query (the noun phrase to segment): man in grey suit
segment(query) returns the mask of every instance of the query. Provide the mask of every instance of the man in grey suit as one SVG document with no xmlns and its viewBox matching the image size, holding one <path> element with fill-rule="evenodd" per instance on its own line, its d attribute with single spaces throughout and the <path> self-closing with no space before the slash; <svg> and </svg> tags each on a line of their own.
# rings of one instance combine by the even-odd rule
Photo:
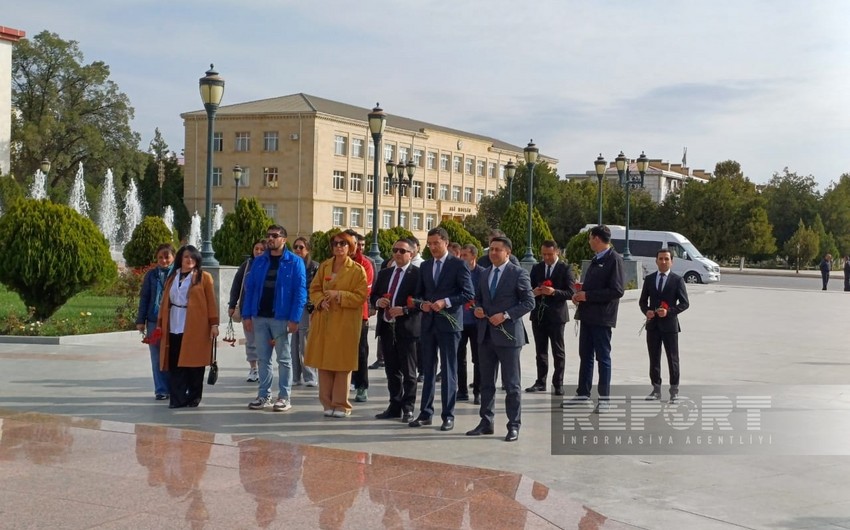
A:
<svg viewBox="0 0 850 530">
<path fill-rule="evenodd" d="M 479 360 L 481 375 L 481 392 L 480 423 L 476 428 L 467 432 L 467 436 L 478 436 L 484 434 L 493 434 L 496 381 L 497 369 L 501 366 L 502 382 L 507 392 L 505 405 L 508 419 L 505 441 L 512 442 L 517 440 L 521 423 L 520 351 L 523 345 L 527 344 L 527 334 L 521 318 L 533 309 L 535 304 L 528 272 L 508 261 L 512 251 L 511 241 L 506 237 L 495 237 L 490 241 L 489 256 L 492 265 L 481 273 L 475 288 L 475 298 L 477 305 L 473 315 L 478 319 Z"/>
</svg>

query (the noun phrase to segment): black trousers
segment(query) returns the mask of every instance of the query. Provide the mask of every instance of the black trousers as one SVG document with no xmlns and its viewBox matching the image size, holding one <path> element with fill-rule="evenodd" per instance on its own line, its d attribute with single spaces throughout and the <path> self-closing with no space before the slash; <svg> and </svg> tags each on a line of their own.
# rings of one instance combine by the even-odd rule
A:
<svg viewBox="0 0 850 530">
<path fill-rule="evenodd" d="M 501 347 L 493 345 L 489 335 L 491 331 L 489 330 L 483 341 L 479 353 L 479 361 L 481 365 L 481 404 L 479 412 L 482 422 L 493 425 L 495 417 L 495 403 L 496 383 L 499 365 L 502 369 L 502 385 L 506 390 L 505 403 L 508 429 L 519 429 L 521 424 L 521 385 L 520 354 L 521 348 L 513 347 Z"/>
<path fill-rule="evenodd" d="M 563 378 L 565 370 L 565 346 L 564 339 L 565 323 L 539 323 L 532 317 L 532 329 L 535 342 L 537 374 L 536 384 L 546 386 L 546 380 L 548 372 L 548 350 L 551 345 L 554 366 L 552 383 L 557 389 L 563 385 Z"/>
<path fill-rule="evenodd" d="M 472 350 L 473 374 L 473 394 L 480 394 L 480 375 L 478 369 L 478 354 L 477 325 L 474 323 L 470 325 L 464 325 L 462 330 L 457 352 L 458 374 L 458 395 L 464 396 L 468 395 L 467 345 L 467 342 Z"/>
<path fill-rule="evenodd" d="M 666 355 L 668 364 L 670 381 L 670 386 L 678 386 L 680 373 L 679 360 L 678 337 L 678 333 L 662 333 L 656 330 L 647 330 L 647 342 L 650 364 L 649 375 L 653 386 L 661 386 L 662 382 L 661 371 L 661 350 L 663 345 Z"/>
<path fill-rule="evenodd" d="M 183 334 L 173 334 L 169 333 L 169 379 L 170 407 L 175 408 L 180 408 L 192 405 L 196 406 L 201 400 L 203 391 L 205 367 L 178 367 L 182 344 Z"/>
<path fill-rule="evenodd" d="M 358 389 L 368 389 L 369 385 L 368 368 L 368 358 L 369 354 L 368 343 L 368 339 L 369 325 L 368 320 L 363 320 L 358 352 L 358 370 L 352 374 L 352 383 Z"/>
<path fill-rule="evenodd" d="M 415 338 L 394 338 L 392 329 L 387 326 L 380 334 L 380 347 L 385 364 L 385 369 L 389 394 L 389 403 L 388 410 L 394 413 L 413 413 L 415 404 L 417 388 L 417 368 L 418 364 L 415 345 L 419 340 Z"/>
</svg>

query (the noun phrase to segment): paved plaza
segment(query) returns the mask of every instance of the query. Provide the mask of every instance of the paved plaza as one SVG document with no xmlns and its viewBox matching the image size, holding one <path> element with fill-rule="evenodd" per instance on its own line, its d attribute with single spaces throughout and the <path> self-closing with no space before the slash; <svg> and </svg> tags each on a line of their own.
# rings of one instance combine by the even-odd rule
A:
<svg viewBox="0 0 850 530">
<path fill-rule="evenodd" d="M 60 346 L 0 343 L 0 527 L 7 528 L 446 528 L 660 528 L 683 529 L 781 528 L 850 528 L 850 456 L 682 455 L 551 455 L 551 418 L 562 411 L 547 394 L 523 394 L 523 424 L 518 443 L 504 443 L 504 393 L 497 394 L 496 436 L 472 438 L 463 434 L 478 423 L 477 406 L 458 402 L 454 432 L 439 432 L 439 425 L 414 430 L 400 423 L 373 419 L 387 405 L 383 371 L 370 370 L 369 402 L 356 405 L 351 419 L 324 419 L 314 388 L 295 387 L 291 412 L 248 411 L 247 404 L 255 395 L 255 385 L 245 382 L 244 348 L 219 347 L 220 380 L 214 387 L 207 386 L 200 408 L 174 411 L 152 397 L 148 351 L 131 332 L 68 340 Z M 797 400 L 824 414 L 850 411 L 850 360 L 847 347 L 850 292 L 736 287 L 721 285 L 690 287 L 691 309 L 681 316 L 682 393 L 691 385 L 744 385 L 754 388 L 793 388 Z M 613 384 L 642 386 L 649 391 L 645 337 L 637 335 L 642 321 L 635 291 L 621 301 L 619 324 L 613 338 Z M 578 363 L 573 322 L 567 324 L 567 394 L 573 392 Z M 535 382 L 534 347 L 523 348 L 523 388 Z M 850 447 L 850 431 L 837 424 L 834 435 Z"/>
</svg>

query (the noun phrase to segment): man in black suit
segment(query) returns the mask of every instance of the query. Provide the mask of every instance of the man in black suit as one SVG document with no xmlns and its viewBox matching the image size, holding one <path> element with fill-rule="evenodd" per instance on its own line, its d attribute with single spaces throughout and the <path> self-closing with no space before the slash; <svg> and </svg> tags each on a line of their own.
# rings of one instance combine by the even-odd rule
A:
<svg viewBox="0 0 850 530">
<path fill-rule="evenodd" d="M 434 412 L 433 404 L 435 391 L 438 354 L 442 369 L 441 389 L 442 411 L 441 431 L 451 431 L 454 426 L 454 411 L 457 393 L 457 349 L 462 328 L 462 305 L 474 297 L 470 277 L 470 273 L 464 262 L 448 253 L 449 234 L 440 226 L 428 231 L 427 242 L 432 258 L 423 262 L 421 266 L 416 298 L 422 300 L 418 309 L 422 311 L 421 332 L 421 348 L 419 352 L 422 357 L 423 383 L 419 416 L 408 424 L 411 428 L 431 425 Z"/>
<path fill-rule="evenodd" d="M 457 401 L 469 401 L 467 382 L 468 378 L 467 363 L 467 343 L 470 347 L 473 370 L 472 386 L 474 398 L 474 404 L 480 405 L 480 372 L 478 352 L 477 329 L 477 322 L 473 315 L 473 311 L 465 305 L 463 311 L 463 329 L 458 347 L 458 390 Z M 470 271 L 471 282 L 474 290 L 480 275 L 485 270 L 476 263 L 478 248 L 472 244 L 467 244 L 462 247 L 460 256 Z"/>
<path fill-rule="evenodd" d="M 492 266 L 489 255 L 489 248 L 485 248 L 480 258 L 478 258 L 478 265 L 484 268 Z M 506 237 L 506 235 L 503 231 L 496 229 L 490 229 L 488 232 L 488 243 L 497 237 Z M 510 262 L 520 267 L 520 263 L 517 257 L 511 254 L 509 258 Z"/>
<path fill-rule="evenodd" d="M 509 262 L 508 258 L 512 250 L 511 240 L 505 237 L 496 237 L 491 240 L 488 253 L 492 265 L 483 271 L 475 287 L 475 299 L 478 305 L 473 314 L 478 320 L 479 362 L 481 366 L 481 392 L 480 423 L 476 428 L 467 432 L 467 436 L 478 436 L 484 434 L 493 434 L 496 381 L 497 369 L 501 366 L 503 386 L 506 390 L 505 406 L 508 419 L 505 441 L 512 442 L 517 440 L 521 423 L 521 392 L 520 353 L 523 345 L 527 343 L 527 335 L 521 318 L 535 307 L 528 273 L 524 269 Z"/>
<path fill-rule="evenodd" d="M 420 313 L 407 308 L 406 303 L 408 296 L 413 296 L 418 285 L 420 270 L 411 264 L 412 247 L 405 239 L 399 239 L 392 247 L 394 265 L 380 271 L 370 298 L 371 305 L 377 308 L 376 334 L 380 339 L 380 349 L 382 350 L 389 394 L 389 406 L 385 411 L 376 415 L 376 419 L 395 419 L 401 417 L 404 423 L 412 421 L 417 387 L 417 363 L 415 345 L 420 335 Z"/>
<path fill-rule="evenodd" d="M 611 344 L 612 328 L 616 326 L 619 302 L 624 293 L 624 266 L 622 257 L 610 246 L 611 232 L 606 225 L 598 225 L 589 230 L 589 244 L 595 255 L 584 277 L 582 289 L 573 295 L 572 300 L 578 307 L 575 318 L 581 321 L 579 339 L 580 366 L 576 396 L 571 401 L 561 404 L 565 406 L 590 401 L 594 368 L 594 356 L 599 366 L 598 394 L 600 399 L 596 409 L 597 414 L 608 412 L 612 368 L 611 363 Z"/>
<path fill-rule="evenodd" d="M 646 317 L 647 344 L 650 363 L 649 375 L 653 388 L 646 400 L 659 400 L 661 396 L 661 349 L 663 344 L 667 359 L 670 379 L 670 401 L 674 402 L 678 395 L 680 371 L 679 365 L 678 335 L 681 330 L 678 319 L 678 314 L 688 309 L 689 301 L 684 280 L 678 275 L 670 271 L 674 257 L 669 249 L 663 248 L 657 251 L 656 262 L 658 271 L 649 275 L 645 278 L 639 301 L 639 307 Z"/>
<path fill-rule="evenodd" d="M 564 339 L 565 325 L 569 320 L 567 302 L 574 293 L 574 280 L 570 266 L 566 263 L 559 261 L 559 249 L 555 240 L 547 240 L 542 243 L 541 250 L 542 261 L 533 266 L 530 273 L 531 283 L 535 300 L 535 308 L 531 316 L 532 328 L 535 340 L 537 373 L 537 379 L 531 387 L 526 388 L 526 392 L 546 392 L 546 381 L 548 370 L 548 348 L 551 343 L 554 368 L 552 381 L 555 395 L 564 395 L 562 385 L 565 368 L 565 352 Z"/>
</svg>

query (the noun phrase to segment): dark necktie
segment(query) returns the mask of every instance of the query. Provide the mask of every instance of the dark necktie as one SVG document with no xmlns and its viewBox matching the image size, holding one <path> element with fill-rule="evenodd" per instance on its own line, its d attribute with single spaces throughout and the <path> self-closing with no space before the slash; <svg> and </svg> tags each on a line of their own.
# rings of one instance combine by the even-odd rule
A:
<svg viewBox="0 0 850 530">
<path fill-rule="evenodd" d="M 390 298 L 390 307 L 394 303 L 396 296 L 396 291 L 401 277 L 403 272 L 402 268 L 396 267 L 393 276 L 389 290 Z M 384 312 L 384 317 L 386 321 L 393 320 L 388 316 L 386 308 Z"/>
<path fill-rule="evenodd" d="M 546 268 L 546 274 L 545 278 L 547 279 L 550 279 L 552 270 L 552 266 L 551 265 L 547 265 Z"/>
<path fill-rule="evenodd" d="M 495 268 L 493 272 L 493 276 L 490 285 L 490 294 L 491 300 L 495 298 L 499 275 L 499 268 Z"/>
<path fill-rule="evenodd" d="M 434 279 L 435 285 L 438 281 L 440 276 L 442 263 L 440 260 L 435 260 L 434 273 Z"/>
<path fill-rule="evenodd" d="M 666 278 L 666 274 L 664 273 L 660 273 L 659 275 L 658 286 L 657 286 L 659 293 L 663 290 L 665 283 Z"/>
</svg>

